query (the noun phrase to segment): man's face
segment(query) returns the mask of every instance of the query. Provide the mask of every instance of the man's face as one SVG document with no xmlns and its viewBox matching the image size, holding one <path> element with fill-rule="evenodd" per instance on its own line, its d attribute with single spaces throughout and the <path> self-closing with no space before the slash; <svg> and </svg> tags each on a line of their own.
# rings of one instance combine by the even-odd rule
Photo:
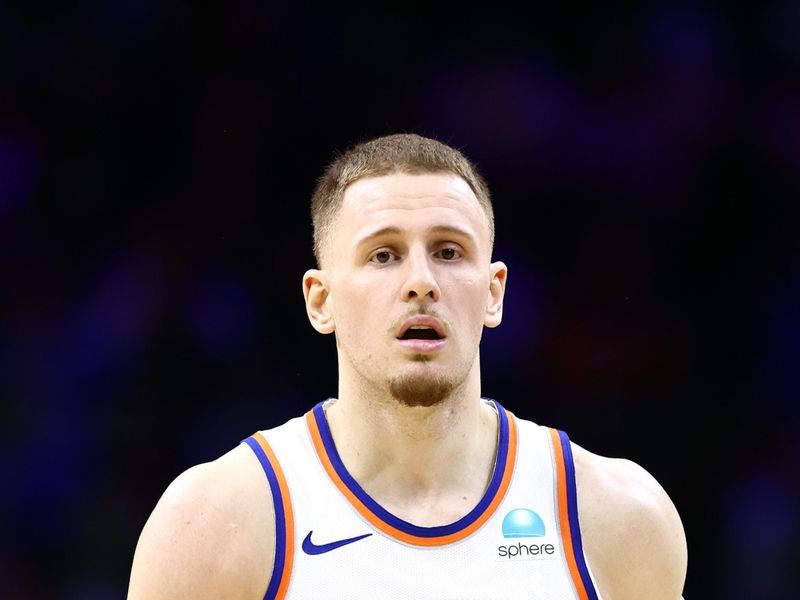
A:
<svg viewBox="0 0 800 600">
<path fill-rule="evenodd" d="M 505 266 L 501 263 L 491 264 L 488 218 L 468 184 L 455 174 L 398 174 L 360 179 L 347 188 L 333 228 L 326 255 L 327 307 L 334 323 L 340 362 L 347 361 L 355 374 L 381 389 L 386 389 L 406 405 L 433 405 L 465 381 L 472 369 L 478 369 L 478 347 L 484 325 L 497 326 L 505 281 Z"/>
</svg>

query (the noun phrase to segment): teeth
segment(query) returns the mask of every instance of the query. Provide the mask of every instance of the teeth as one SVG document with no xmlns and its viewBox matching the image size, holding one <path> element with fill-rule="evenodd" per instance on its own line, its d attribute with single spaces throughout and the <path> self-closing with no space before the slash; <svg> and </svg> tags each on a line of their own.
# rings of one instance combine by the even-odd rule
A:
<svg viewBox="0 0 800 600">
<path fill-rule="evenodd" d="M 408 329 L 432 329 L 431 327 L 419 325 L 420 326 L 412 326 Z"/>
</svg>

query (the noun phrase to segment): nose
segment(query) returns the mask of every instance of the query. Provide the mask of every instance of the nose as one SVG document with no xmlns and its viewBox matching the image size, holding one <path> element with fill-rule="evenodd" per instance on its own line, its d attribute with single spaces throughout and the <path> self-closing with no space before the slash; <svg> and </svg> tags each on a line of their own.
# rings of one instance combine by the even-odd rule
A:
<svg viewBox="0 0 800 600">
<path fill-rule="evenodd" d="M 407 302 L 417 299 L 417 300 L 427 298 L 433 301 L 438 301 L 440 297 L 440 289 L 430 263 L 430 258 L 427 251 L 421 249 L 418 251 L 410 252 L 406 260 L 406 277 L 402 289 L 402 299 Z"/>
</svg>

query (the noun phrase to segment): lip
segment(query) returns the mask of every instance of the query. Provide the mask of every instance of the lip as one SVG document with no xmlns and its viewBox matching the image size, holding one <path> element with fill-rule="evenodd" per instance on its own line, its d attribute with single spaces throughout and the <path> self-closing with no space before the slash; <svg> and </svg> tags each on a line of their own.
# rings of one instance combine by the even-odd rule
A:
<svg viewBox="0 0 800 600">
<path fill-rule="evenodd" d="M 397 342 L 402 346 L 407 349 L 417 353 L 429 353 L 437 351 L 445 345 L 447 341 L 445 337 L 441 339 L 434 340 L 420 339 L 398 339 Z"/>
<path fill-rule="evenodd" d="M 402 325 L 397 334 L 398 341 L 414 341 L 437 342 L 443 341 L 446 337 L 443 324 L 437 318 L 427 315 L 417 315 L 406 320 Z M 432 328 L 440 338 L 439 340 L 401 340 L 402 336 L 413 326 L 424 326 Z"/>
</svg>

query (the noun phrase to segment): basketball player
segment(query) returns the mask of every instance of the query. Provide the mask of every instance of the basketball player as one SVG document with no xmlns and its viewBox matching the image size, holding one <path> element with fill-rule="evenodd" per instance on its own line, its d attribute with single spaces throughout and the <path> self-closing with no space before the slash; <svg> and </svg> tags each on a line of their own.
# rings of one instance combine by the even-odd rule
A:
<svg viewBox="0 0 800 600">
<path fill-rule="evenodd" d="M 668 496 L 652 476 L 631 461 L 599 457 L 569 441 L 565 433 L 523 420 L 481 394 L 479 346 L 483 328 L 501 324 L 508 268 L 501 262 L 491 262 L 494 228 L 489 190 L 470 162 L 460 152 L 431 139 L 403 133 L 362 143 L 334 160 L 319 182 L 312 201 L 317 268 L 304 273 L 303 288 L 308 317 L 318 333 L 335 334 L 339 373 L 338 395 L 279 427 L 255 434 L 217 460 L 188 469 L 169 486 L 144 527 L 133 560 L 129 599 L 518 599 L 679 600 L 684 582 L 687 552 L 681 520 Z"/>
</svg>

